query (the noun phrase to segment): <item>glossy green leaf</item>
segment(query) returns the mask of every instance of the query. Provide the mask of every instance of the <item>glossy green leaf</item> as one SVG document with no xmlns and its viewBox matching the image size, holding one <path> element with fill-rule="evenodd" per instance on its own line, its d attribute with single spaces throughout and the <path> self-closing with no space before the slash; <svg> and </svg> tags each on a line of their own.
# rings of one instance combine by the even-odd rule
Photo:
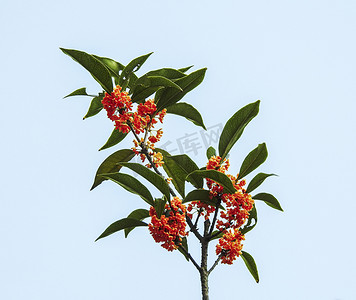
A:
<svg viewBox="0 0 356 300">
<path fill-rule="evenodd" d="M 191 175 L 188 180 L 191 184 L 197 188 L 202 188 L 204 183 L 203 178 L 192 173 L 192 172 L 199 169 L 197 165 L 195 163 L 188 155 L 184 154 L 180 155 L 170 156 L 170 158 L 174 160 L 180 168 L 184 171 L 185 175 L 185 179 L 186 181 L 187 177 L 188 174 L 193 174 Z"/>
<path fill-rule="evenodd" d="M 196 176 L 202 178 L 208 178 L 213 180 L 219 184 L 224 187 L 223 193 L 233 194 L 237 191 L 236 190 L 231 181 L 229 177 L 223 173 L 220 172 L 215 170 L 198 170 L 189 174 L 187 177 L 188 181 L 192 176 Z"/>
<path fill-rule="evenodd" d="M 156 92 L 157 99 L 155 99 L 157 106 L 157 111 L 161 111 L 161 110 L 170 106 L 174 104 L 183 98 L 188 92 L 192 90 L 200 84 L 203 80 L 206 72 L 206 68 L 204 68 L 191 73 L 186 76 L 176 80 L 175 83 L 181 87 L 182 91 L 172 88 L 168 88 L 162 89 L 158 95 Z"/>
<path fill-rule="evenodd" d="M 184 197 L 185 193 L 185 178 L 187 174 L 171 157 L 169 153 L 162 149 L 156 148 L 156 151 L 162 153 L 164 162 L 163 167 L 165 171 L 170 178 L 172 178 L 172 182 L 175 188 L 179 194 L 183 197 Z"/>
<path fill-rule="evenodd" d="M 132 176 L 130 175 L 117 172 L 118 173 L 110 173 L 102 174 L 98 175 L 106 179 L 109 179 L 118 184 L 128 191 L 135 194 L 139 195 L 142 199 L 150 205 L 153 206 L 153 198 L 149 190 L 138 180 Z"/>
<path fill-rule="evenodd" d="M 113 223 L 108 227 L 106 229 L 95 241 L 110 235 L 121 230 L 128 228 L 142 226 L 148 226 L 148 224 L 139 220 L 132 218 L 124 218 Z"/>
<path fill-rule="evenodd" d="M 153 70 L 145 74 L 145 75 L 150 76 L 162 76 L 169 79 L 176 79 L 181 78 L 185 76 L 184 72 L 182 72 L 178 70 L 170 68 L 163 68 L 161 69 Z"/>
<path fill-rule="evenodd" d="M 251 274 L 254 278 L 257 284 L 259 281 L 259 277 L 257 267 L 255 262 L 252 256 L 248 253 L 244 251 L 240 251 L 242 252 L 241 256 L 246 266 Z"/>
<path fill-rule="evenodd" d="M 140 68 L 147 59 L 153 52 L 150 53 L 139 57 L 138 57 L 132 60 L 123 70 L 120 75 L 119 82 L 120 86 L 123 86 L 124 82 L 128 81 L 133 73 L 139 70 Z"/>
<path fill-rule="evenodd" d="M 240 179 L 244 177 L 253 171 L 263 163 L 267 158 L 268 154 L 267 150 L 266 145 L 267 144 L 264 143 L 260 144 L 253 150 L 247 155 L 243 162 L 239 172 L 238 179 Z"/>
<path fill-rule="evenodd" d="M 141 221 L 144 219 L 149 217 L 149 211 L 146 209 L 137 209 L 135 210 L 129 214 L 127 218 L 131 219 L 135 219 Z M 124 229 L 125 237 L 126 239 L 128 235 L 135 227 L 135 226 L 133 227 L 129 227 Z"/>
<path fill-rule="evenodd" d="M 187 72 L 189 70 L 194 66 L 192 65 L 190 66 L 178 69 L 178 71 L 179 71 L 183 73 Z"/>
<path fill-rule="evenodd" d="M 247 105 L 234 114 L 227 122 L 224 127 L 219 140 L 219 154 L 223 160 L 225 158 L 233 146 L 237 141 L 239 139 L 248 123 L 258 114 L 259 108 L 260 100 L 255 102 Z"/>
<path fill-rule="evenodd" d="M 105 180 L 107 179 L 98 176 L 100 175 L 100 174 L 116 172 L 120 170 L 122 166 L 117 164 L 120 162 L 129 161 L 135 156 L 135 153 L 130 149 L 124 149 L 115 152 L 105 159 L 99 167 L 96 173 L 93 185 L 92 184 L 91 190 L 92 190 L 100 184 Z"/>
<path fill-rule="evenodd" d="M 62 98 L 65 98 L 73 96 L 91 96 L 87 94 L 86 89 L 85 87 L 81 88 L 80 88 L 67 95 L 64 97 Z"/>
<path fill-rule="evenodd" d="M 135 85 L 133 89 L 133 93 L 132 98 L 133 102 L 139 102 L 144 100 L 155 92 L 159 89 L 165 87 L 169 88 L 168 87 L 176 89 L 181 90 L 181 88 L 171 80 L 161 76 L 150 76 L 144 75 L 136 80 Z"/>
<path fill-rule="evenodd" d="M 253 191 L 264 182 L 264 180 L 270 176 L 278 176 L 275 174 L 270 174 L 262 173 L 258 173 L 250 182 L 246 190 L 247 193 L 249 193 Z"/>
<path fill-rule="evenodd" d="M 207 153 L 206 154 L 208 159 L 209 159 L 213 156 L 216 156 L 216 150 L 211 146 L 207 149 Z"/>
<path fill-rule="evenodd" d="M 152 171 L 146 167 L 138 163 L 132 163 L 124 162 L 119 164 L 130 169 L 134 171 L 138 174 L 140 175 L 152 184 L 169 199 L 170 197 L 169 185 L 168 184 L 163 178 L 163 177 Z"/>
<path fill-rule="evenodd" d="M 177 103 L 172 105 L 167 108 L 167 113 L 175 114 L 184 117 L 195 124 L 195 125 L 200 126 L 204 129 L 206 130 L 206 128 L 203 122 L 203 120 L 198 110 L 193 107 L 192 105 L 182 102 L 181 103 Z"/>
<path fill-rule="evenodd" d="M 103 108 L 102 100 L 104 95 L 102 94 L 100 94 L 100 95 L 93 98 L 91 102 L 90 106 L 87 113 L 86 114 L 83 118 L 83 120 L 87 118 L 91 117 L 99 113 Z"/>
<path fill-rule="evenodd" d="M 182 203 L 187 203 L 193 201 L 199 201 L 214 207 L 216 207 L 217 203 L 218 200 L 214 197 L 210 197 L 210 191 L 208 190 L 201 189 L 197 189 L 188 193 L 184 199 L 183 199 Z M 219 208 L 223 209 L 225 208 L 221 205 L 219 205 Z"/>
<path fill-rule="evenodd" d="M 243 235 L 250 231 L 256 226 L 257 222 L 257 211 L 255 205 L 253 205 L 253 207 L 251 211 L 249 213 L 249 217 L 246 224 L 244 226 L 240 231 Z"/>
<path fill-rule="evenodd" d="M 221 238 L 224 234 L 224 232 L 216 230 L 212 232 L 211 239 L 209 240 L 213 240 Z"/>
<path fill-rule="evenodd" d="M 100 60 L 112 73 L 112 75 L 117 76 L 119 76 L 120 71 L 122 71 L 125 67 L 124 65 L 110 58 L 93 55 L 96 59 Z"/>
<path fill-rule="evenodd" d="M 72 49 L 66 49 L 60 48 L 63 52 L 79 63 L 81 65 L 87 70 L 88 70 L 93 77 L 103 88 L 103 89 L 109 93 L 113 90 L 112 80 L 109 71 L 103 63 L 92 55 L 85 52 Z"/>
<path fill-rule="evenodd" d="M 188 238 L 184 237 L 183 236 L 182 241 L 178 249 L 180 253 L 182 253 L 186 259 L 188 262 L 189 260 L 189 256 L 187 255 L 188 251 L 188 246 L 187 239 Z M 182 247 L 186 250 L 184 251 L 183 249 L 182 251 Z"/>
<path fill-rule="evenodd" d="M 159 198 L 155 199 L 154 203 L 154 207 L 156 212 L 157 218 L 159 218 L 160 219 L 165 209 L 166 204 L 167 200 L 167 198 L 163 197 L 164 198 Z"/>
<path fill-rule="evenodd" d="M 278 210 L 283 211 L 280 204 L 276 198 L 272 195 L 268 193 L 260 193 L 252 197 L 252 199 L 257 200 L 261 200 L 265 202 L 265 203 L 273 208 Z"/>
<path fill-rule="evenodd" d="M 127 133 L 123 133 L 117 129 L 114 128 L 108 140 L 107 141 L 99 150 L 100 151 L 111 147 L 114 146 L 123 140 L 127 135 Z"/>
</svg>

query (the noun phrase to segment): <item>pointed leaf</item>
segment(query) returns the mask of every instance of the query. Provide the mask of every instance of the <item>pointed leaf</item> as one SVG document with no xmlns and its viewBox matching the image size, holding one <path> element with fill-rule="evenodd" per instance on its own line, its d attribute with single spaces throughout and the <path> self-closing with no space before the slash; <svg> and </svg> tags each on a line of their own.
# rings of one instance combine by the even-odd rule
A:
<svg viewBox="0 0 356 300">
<path fill-rule="evenodd" d="M 117 164 L 120 162 L 126 161 L 130 161 L 135 155 L 135 153 L 130 149 L 125 149 L 117 151 L 108 157 L 107 157 L 99 167 L 96 173 L 93 185 L 92 184 L 91 190 L 92 190 L 100 184 L 105 180 L 107 179 L 98 176 L 101 174 L 106 173 L 111 173 L 116 172 L 120 170 L 122 166 Z"/>
<path fill-rule="evenodd" d="M 189 261 L 189 256 L 187 255 L 188 251 L 188 247 L 187 238 L 185 237 L 183 237 L 180 245 L 178 249 L 179 251 L 179 252 L 183 254 L 187 261 Z M 182 250 L 182 246 L 185 250 L 185 251 Z"/>
<path fill-rule="evenodd" d="M 119 84 L 123 87 L 123 83 L 129 80 L 131 75 L 135 72 L 139 70 L 142 65 L 153 52 L 147 54 L 136 58 L 131 61 L 123 70 L 120 76 L 119 80 Z"/>
<path fill-rule="evenodd" d="M 73 96 L 81 96 L 79 95 L 87 96 L 91 96 L 87 94 L 86 89 L 85 87 L 82 88 L 80 88 L 67 95 L 64 97 L 62 98 L 65 98 Z"/>
<path fill-rule="evenodd" d="M 233 146 L 237 141 L 239 139 L 248 123 L 258 114 L 259 108 L 260 100 L 247 105 L 234 114 L 227 122 L 224 127 L 219 140 L 219 155 L 221 156 L 221 160 L 225 158 Z"/>
<path fill-rule="evenodd" d="M 206 68 L 196 71 L 186 76 L 176 80 L 175 83 L 181 87 L 183 91 L 178 90 L 173 88 L 166 88 L 159 91 L 161 91 L 157 97 L 156 101 L 157 105 L 157 111 L 161 111 L 161 110 L 170 106 L 174 104 L 183 98 L 188 92 L 192 90 L 200 84 L 203 80 L 206 72 Z"/>
<path fill-rule="evenodd" d="M 127 135 L 127 133 L 123 133 L 117 129 L 115 127 L 111 134 L 109 138 L 105 144 L 98 150 L 100 151 L 109 148 L 117 144 L 123 140 Z"/>
<path fill-rule="evenodd" d="M 259 281 L 259 277 L 257 267 L 255 262 L 252 256 L 248 253 L 244 251 L 240 251 L 242 252 L 241 256 L 246 266 L 251 274 L 254 278 L 257 284 Z"/>
<path fill-rule="evenodd" d="M 247 188 L 246 191 L 248 193 L 252 192 L 254 190 L 263 183 L 266 178 L 270 176 L 278 176 L 275 174 L 273 174 L 259 173 L 252 179 Z"/>
<path fill-rule="evenodd" d="M 266 144 L 264 143 L 258 145 L 255 149 L 250 152 L 244 160 L 241 167 L 239 172 L 238 179 L 240 179 L 244 177 L 261 165 L 267 158 L 268 154 L 266 146 Z"/>
<path fill-rule="evenodd" d="M 207 157 L 209 160 L 212 156 L 216 156 L 216 151 L 211 145 L 207 150 Z"/>
<path fill-rule="evenodd" d="M 119 220 L 111 224 L 95 241 L 110 235 L 114 233 L 124 229 L 127 228 L 142 226 L 148 226 L 148 224 L 139 220 L 132 218 L 125 218 L 120 220 Z"/>
<path fill-rule="evenodd" d="M 119 72 L 123 70 L 125 67 L 125 66 L 118 62 L 110 58 L 93 55 L 96 59 L 100 60 L 113 74 L 111 75 L 119 76 Z"/>
<path fill-rule="evenodd" d="M 135 210 L 129 214 L 127 218 L 134 219 L 141 221 L 144 219 L 149 217 L 149 211 L 146 209 L 137 209 Z M 135 227 L 135 226 L 133 227 L 129 227 L 124 229 L 125 237 L 126 239 L 128 235 Z"/>
<path fill-rule="evenodd" d="M 118 173 L 114 173 L 100 174 L 99 176 L 109 179 L 118 184 L 130 192 L 138 195 L 146 202 L 152 206 L 153 206 L 154 203 L 153 198 L 150 192 L 142 183 L 132 176 L 130 175 L 117 172 Z"/>
<path fill-rule="evenodd" d="M 197 165 L 195 163 L 188 155 L 184 154 L 180 155 L 170 156 L 170 158 L 174 160 L 180 168 L 184 171 L 185 175 L 185 181 L 186 179 L 188 174 L 190 174 L 194 171 L 199 169 Z M 204 183 L 203 182 L 203 178 L 199 176 L 195 176 L 195 174 L 192 174 L 189 178 L 188 180 L 191 184 L 197 188 L 202 188 Z"/>
<path fill-rule="evenodd" d="M 251 211 L 249 213 L 249 217 L 246 224 L 244 226 L 240 231 L 243 235 L 250 231 L 256 226 L 257 222 L 257 211 L 255 205 L 253 205 L 253 207 Z M 252 225 L 252 221 L 254 222 Z"/>
<path fill-rule="evenodd" d="M 182 203 L 185 203 L 193 201 L 199 201 L 214 207 L 216 207 L 217 203 L 218 200 L 214 197 L 211 197 L 210 192 L 209 190 L 200 189 L 196 189 L 188 193 L 184 199 L 183 199 Z M 225 208 L 221 205 L 219 205 L 219 208 L 223 209 Z"/>
<path fill-rule="evenodd" d="M 154 203 L 154 207 L 156 212 L 157 218 L 159 218 L 160 219 L 165 209 L 166 204 L 167 200 L 167 198 L 163 197 L 164 198 L 159 198 L 155 199 Z"/>
<path fill-rule="evenodd" d="M 283 210 L 280 205 L 280 204 L 276 198 L 272 195 L 267 193 L 260 193 L 252 197 L 252 199 L 257 200 L 261 200 L 265 202 L 265 203 L 273 208 L 278 210 L 283 211 Z"/>
<path fill-rule="evenodd" d="M 193 65 L 190 66 L 178 69 L 178 71 L 182 72 L 183 73 L 187 72 L 187 71 L 193 67 Z"/>
<path fill-rule="evenodd" d="M 187 176 L 187 180 L 188 179 L 193 176 L 197 176 L 201 178 L 208 178 L 213 180 L 219 184 L 224 187 L 224 189 L 223 193 L 233 194 L 237 191 L 236 190 L 231 181 L 229 177 L 223 173 L 220 172 L 215 170 L 198 170 L 191 173 Z"/>
<path fill-rule="evenodd" d="M 170 178 L 172 178 L 172 182 L 174 186 L 178 192 L 183 198 L 185 194 L 185 178 L 187 174 L 176 162 L 172 159 L 170 154 L 164 150 L 156 147 L 156 151 L 162 153 L 164 162 L 163 167 L 165 171 Z"/>
<path fill-rule="evenodd" d="M 195 109 L 192 105 L 182 102 L 181 103 L 177 103 L 172 105 L 167 108 L 167 113 L 175 114 L 184 117 L 195 124 L 195 125 L 200 126 L 204 129 L 206 130 L 206 128 L 204 124 L 201 116 L 197 109 Z"/>
<path fill-rule="evenodd" d="M 119 164 L 130 169 L 134 171 L 143 177 L 151 183 L 169 199 L 170 197 L 169 185 L 168 184 L 163 178 L 163 177 L 157 174 L 146 167 L 138 163 L 131 163 L 123 162 Z"/>
<path fill-rule="evenodd" d="M 86 69 L 90 72 L 93 77 L 103 88 L 106 92 L 110 93 L 113 89 L 112 81 L 110 73 L 103 63 L 97 59 L 93 56 L 85 52 L 72 49 L 66 49 L 60 48 L 62 51 L 76 61 Z"/>
<path fill-rule="evenodd" d="M 90 106 L 87 113 L 83 118 L 83 120 L 87 118 L 91 117 L 99 113 L 103 108 L 102 100 L 104 96 L 104 94 L 100 93 L 100 95 L 93 98 L 91 102 Z"/>
<path fill-rule="evenodd" d="M 165 87 L 169 88 L 168 87 L 180 90 L 182 89 L 176 84 L 172 81 L 164 77 L 160 76 L 149 76 L 145 75 L 136 80 L 135 85 L 133 89 L 133 93 L 132 98 L 133 102 L 139 102 L 144 100 L 151 95 L 156 91 L 161 88 Z"/>
<path fill-rule="evenodd" d="M 184 72 L 174 69 L 170 68 L 161 68 L 163 69 L 153 70 L 145 74 L 148 76 L 162 76 L 169 79 L 176 79 L 181 78 L 186 76 L 186 74 L 184 74 Z"/>
</svg>

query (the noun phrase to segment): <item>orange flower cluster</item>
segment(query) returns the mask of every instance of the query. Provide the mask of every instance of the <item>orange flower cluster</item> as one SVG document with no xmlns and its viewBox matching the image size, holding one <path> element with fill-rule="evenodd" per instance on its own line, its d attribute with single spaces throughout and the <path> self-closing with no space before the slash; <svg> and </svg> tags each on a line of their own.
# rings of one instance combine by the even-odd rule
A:
<svg viewBox="0 0 356 300">
<path fill-rule="evenodd" d="M 186 208 L 178 197 L 174 197 L 171 201 L 171 208 L 167 203 L 164 212 L 159 219 L 154 208 L 155 207 L 151 207 L 149 212 L 151 217 L 151 222 L 149 225 L 149 230 L 152 236 L 157 243 L 162 243 L 161 246 L 169 251 L 172 251 L 178 248 L 181 243 L 183 237 L 188 235 L 188 232 L 185 232 L 186 226 L 185 216 Z"/>
<path fill-rule="evenodd" d="M 225 264 L 232 264 L 235 259 L 239 256 L 241 255 L 241 251 L 243 246 L 241 243 L 245 238 L 244 237 L 239 230 L 235 228 L 230 230 L 225 233 L 223 237 L 219 239 L 219 242 L 216 247 L 216 254 L 218 255 L 222 254 L 221 262 Z"/>
<path fill-rule="evenodd" d="M 135 134 L 146 133 L 145 138 L 141 138 L 140 143 L 138 141 L 134 140 L 135 147 L 132 148 L 135 153 L 140 156 L 143 163 L 147 157 L 135 148 L 140 147 L 144 147 L 148 150 L 153 150 L 149 152 L 156 167 L 162 166 L 163 162 L 162 154 L 154 152 L 154 144 L 160 140 L 163 134 L 163 129 L 153 130 L 155 124 L 159 121 L 163 124 L 163 119 L 166 113 L 166 108 L 157 113 L 157 108 L 154 100 L 150 99 L 138 105 L 136 112 L 131 112 L 132 108 L 132 102 L 130 97 L 126 91 L 122 92 L 120 86 L 118 85 L 111 94 L 106 93 L 102 101 L 103 106 L 107 113 L 109 119 L 115 122 L 115 128 L 124 133 L 128 133 L 132 128 Z M 147 132 L 149 135 L 146 142 Z M 148 163 L 146 166 L 151 167 Z"/>
</svg>

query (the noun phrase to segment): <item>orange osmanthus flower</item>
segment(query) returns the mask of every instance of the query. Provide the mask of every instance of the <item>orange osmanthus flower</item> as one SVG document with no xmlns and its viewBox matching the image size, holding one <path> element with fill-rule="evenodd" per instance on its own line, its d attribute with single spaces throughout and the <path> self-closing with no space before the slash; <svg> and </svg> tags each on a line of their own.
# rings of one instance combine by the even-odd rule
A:
<svg viewBox="0 0 356 300">
<path fill-rule="evenodd" d="M 239 230 L 235 228 L 230 230 L 225 233 L 223 237 L 219 239 L 219 242 L 216 247 L 216 254 L 218 255 L 222 254 L 221 258 L 221 262 L 224 264 L 232 264 L 235 259 L 239 256 L 241 255 L 242 246 L 241 242 L 245 239 L 244 237 Z"/>
<path fill-rule="evenodd" d="M 186 232 L 186 225 L 185 216 L 186 208 L 178 197 L 174 197 L 171 201 L 171 206 L 166 204 L 164 212 L 159 219 L 154 208 L 155 207 L 151 207 L 149 212 L 151 217 L 151 222 L 148 226 L 151 234 L 154 239 L 157 243 L 162 243 L 161 246 L 169 251 L 172 251 L 178 248 L 181 243 L 183 237 L 188 235 L 188 232 Z"/>
</svg>

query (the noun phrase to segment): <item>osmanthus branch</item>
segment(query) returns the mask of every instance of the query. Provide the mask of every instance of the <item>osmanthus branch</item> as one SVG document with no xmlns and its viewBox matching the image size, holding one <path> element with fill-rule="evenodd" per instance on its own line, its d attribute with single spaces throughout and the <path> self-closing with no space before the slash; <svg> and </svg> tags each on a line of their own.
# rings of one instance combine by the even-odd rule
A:
<svg viewBox="0 0 356 300">
<path fill-rule="evenodd" d="M 221 259 L 223 255 L 223 253 L 220 253 L 220 254 L 212 266 L 208 271 L 208 275 L 211 273 L 218 264 Z"/>
<path fill-rule="evenodd" d="M 151 156 L 150 156 L 144 143 L 141 143 L 139 138 L 137 134 L 136 134 L 132 125 L 131 122 L 127 122 L 127 123 L 134 135 L 138 143 L 140 143 L 141 148 L 141 152 L 145 155 L 149 162 L 155 172 L 163 178 L 164 178 L 163 174 L 160 172 L 154 163 Z M 192 222 L 190 218 L 189 218 L 186 213 L 186 221 L 190 229 L 196 237 L 197 237 L 200 242 L 203 238 L 198 231 Z M 171 195 L 175 198 L 177 196 L 173 189 L 169 186 L 169 190 Z M 171 208 L 174 213 L 174 209 L 172 207 L 171 202 L 168 198 L 169 205 Z"/>
<path fill-rule="evenodd" d="M 181 245 L 179 245 L 179 247 L 185 254 L 186 255 L 187 255 L 193 264 L 197 269 L 200 273 L 201 272 L 201 268 L 194 259 L 188 251 Z"/>
<path fill-rule="evenodd" d="M 221 197 L 219 196 L 215 206 L 215 211 L 212 223 L 210 229 L 208 236 L 210 237 L 213 231 L 217 218 L 219 207 L 221 203 Z"/>
</svg>

